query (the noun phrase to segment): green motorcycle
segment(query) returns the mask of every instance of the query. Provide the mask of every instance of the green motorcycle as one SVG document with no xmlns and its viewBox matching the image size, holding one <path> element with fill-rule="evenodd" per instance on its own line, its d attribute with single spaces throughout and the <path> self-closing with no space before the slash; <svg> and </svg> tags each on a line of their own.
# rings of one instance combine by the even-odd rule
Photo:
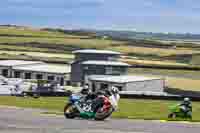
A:
<svg viewBox="0 0 200 133">
<path fill-rule="evenodd" d="M 176 118 L 191 119 L 192 119 L 192 110 L 188 110 L 186 111 L 185 112 L 186 108 L 185 106 L 181 106 L 180 104 L 172 106 L 170 108 L 170 115 L 169 113 L 168 118 L 175 119 Z"/>
</svg>

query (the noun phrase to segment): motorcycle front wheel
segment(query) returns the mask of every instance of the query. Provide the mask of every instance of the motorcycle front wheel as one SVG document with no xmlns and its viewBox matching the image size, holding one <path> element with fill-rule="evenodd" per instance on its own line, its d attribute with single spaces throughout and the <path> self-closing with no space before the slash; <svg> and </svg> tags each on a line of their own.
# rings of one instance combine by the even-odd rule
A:
<svg viewBox="0 0 200 133">
<path fill-rule="evenodd" d="M 104 120 L 110 116 L 113 114 L 111 113 L 115 110 L 112 108 L 110 108 L 106 111 L 102 111 L 102 108 L 99 108 L 96 113 L 95 116 L 95 118 L 94 119 L 99 121 L 103 121 Z"/>
<path fill-rule="evenodd" d="M 64 110 L 64 114 L 65 118 L 72 119 L 76 117 L 77 116 L 77 112 L 76 109 L 73 104 L 69 103 L 65 105 Z"/>
<path fill-rule="evenodd" d="M 175 113 L 171 113 L 168 115 L 168 119 L 169 118 L 175 119 L 177 117 Z"/>
</svg>

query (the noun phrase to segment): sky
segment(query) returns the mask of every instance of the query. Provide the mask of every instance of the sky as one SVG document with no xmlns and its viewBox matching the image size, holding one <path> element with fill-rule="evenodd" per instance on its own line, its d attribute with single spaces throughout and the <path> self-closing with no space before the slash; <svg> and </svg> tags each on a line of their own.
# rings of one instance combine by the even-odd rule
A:
<svg viewBox="0 0 200 133">
<path fill-rule="evenodd" d="M 162 32 L 185 33 L 200 33 L 200 0 L 2 0 L 0 3 L 0 24 L 12 24 L 28 26 L 39 27 L 53 27 L 71 29 L 81 29 L 122 30 L 142 31 L 151 32 Z"/>
</svg>

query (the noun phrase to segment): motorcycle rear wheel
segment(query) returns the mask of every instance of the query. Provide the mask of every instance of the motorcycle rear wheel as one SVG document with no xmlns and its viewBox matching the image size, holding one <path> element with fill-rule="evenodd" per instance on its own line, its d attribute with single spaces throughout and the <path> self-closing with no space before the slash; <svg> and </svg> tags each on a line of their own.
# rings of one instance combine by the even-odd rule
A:
<svg viewBox="0 0 200 133">
<path fill-rule="evenodd" d="M 96 113 L 94 119 L 98 121 L 103 121 L 104 120 L 110 116 L 111 116 L 114 109 L 113 108 L 109 108 L 109 110 L 105 112 L 103 112 L 102 113 L 101 108 L 99 108 Z"/>
</svg>

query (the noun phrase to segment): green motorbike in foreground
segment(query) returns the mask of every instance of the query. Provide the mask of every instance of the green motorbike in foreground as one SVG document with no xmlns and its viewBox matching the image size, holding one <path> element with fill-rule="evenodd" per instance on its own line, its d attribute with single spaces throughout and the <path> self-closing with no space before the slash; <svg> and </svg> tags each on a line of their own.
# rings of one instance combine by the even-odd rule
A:
<svg viewBox="0 0 200 133">
<path fill-rule="evenodd" d="M 192 110 L 187 110 L 185 106 L 181 106 L 179 103 L 178 105 L 172 106 L 170 108 L 170 115 L 169 113 L 168 118 L 173 119 L 179 118 L 183 119 L 187 119 L 191 120 L 192 118 Z"/>
</svg>

